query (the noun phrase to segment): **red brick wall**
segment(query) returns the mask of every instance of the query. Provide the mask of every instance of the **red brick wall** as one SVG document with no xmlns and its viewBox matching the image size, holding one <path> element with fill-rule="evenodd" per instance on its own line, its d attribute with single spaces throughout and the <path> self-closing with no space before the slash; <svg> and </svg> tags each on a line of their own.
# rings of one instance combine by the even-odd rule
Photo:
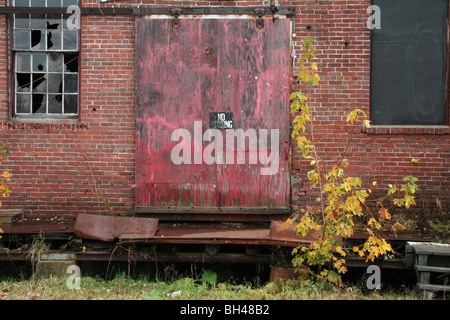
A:
<svg viewBox="0 0 450 320">
<path fill-rule="evenodd" d="M 134 18 L 121 16 L 83 16 L 81 25 L 80 120 L 73 123 L 69 121 L 48 124 L 12 123 L 9 118 L 8 61 L 7 18 L 0 14 L 0 138 L 10 146 L 11 153 L 2 166 L 14 175 L 11 183 L 12 197 L 3 200 L 4 208 L 25 208 L 26 215 L 34 218 L 58 216 L 74 217 L 78 213 L 107 212 L 100 197 L 95 197 L 95 191 L 99 191 L 110 201 L 115 213 L 132 212 L 134 205 L 134 107 L 135 100 L 134 63 Z M 303 88 L 309 97 L 314 118 L 315 136 L 319 149 L 331 160 L 340 159 L 347 144 L 349 126 L 345 123 L 345 115 L 355 108 L 360 108 L 370 115 L 370 32 L 365 26 L 369 0 L 343 1 L 279 1 L 281 6 L 296 6 L 294 56 L 304 37 L 314 37 L 317 42 L 319 70 L 322 80 L 317 88 Z M 417 199 L 426 201 L 426 207 L 435 197 L 450 203 L 448 184 L 450 176 L 450 130 L 428 128 L 408 129 L 374 128 L 367 133 L 358 133 L 349 148 L 347 157 L 355 174 L 359 175 L 369 183 L 376 179 L 380 186 L 400 182 L 403 176 L 410 174 L 418 177 L 421 190 Z M 308 163 L 300 159 L 297 149 L 293 145 L 292 170 L 292 203 L 295 208 L 315 201 L 317 193 L 309 188 L 305 173 L 310 169 Z M 267 5 L 270 1 L 142 1 L 143 5 L 168 6 L 226 6 Z M 116 1 L 102 6 L 132 5 L 133 1 Z M 98 0 L 81 1 L 83 6 L 97 6 Z M 412 165 L 411 158 L 420 158 L 420 162 Z M 308 23 L 312 29 L 305 28 Z M 1 6 L 7 1 L 0 1 Z"/>
</svg>

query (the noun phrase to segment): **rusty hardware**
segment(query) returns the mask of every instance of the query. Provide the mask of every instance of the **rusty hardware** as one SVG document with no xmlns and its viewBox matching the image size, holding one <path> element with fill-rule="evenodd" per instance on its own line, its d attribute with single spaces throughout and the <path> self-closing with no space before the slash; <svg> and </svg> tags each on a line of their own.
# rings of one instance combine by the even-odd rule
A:
<svg viewBox="0 0 450 320">
<path fill-rule="evenodd" d="M 172 8 L 171 10 L 171 14 L 173 15 L 175 19 L 172 22 L 172 26 L 174 29 L 178 29 L 179 27 L 179 17 L 181 13 L 181 9 L 179 8 Z"/>
<path fill-rule="evenodd" d="M 258 17 L 256 21 L 256 27 L 260 29 L 264 27 L 264 21 L 263 17 L 265 13 L 265 9 L 263 8 L 256 8 L 255 11 Z"/>
</svg>

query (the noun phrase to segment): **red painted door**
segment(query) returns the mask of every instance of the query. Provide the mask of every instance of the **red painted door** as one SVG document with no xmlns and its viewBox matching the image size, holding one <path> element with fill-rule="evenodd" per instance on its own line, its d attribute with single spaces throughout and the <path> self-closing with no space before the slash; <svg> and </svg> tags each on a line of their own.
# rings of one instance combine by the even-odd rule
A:
<svg viewBox="0 0 450 320">
<path fill-rule="evenodd" d="M 263 28 L 258 28 L 254 19 L 181 19 L 175 27 L 170 19 L 136 19 L 136 208 L 170 207 L 235 208 L 288 208 L 290 179 L 287 151 L 289 136 L 290 46 L 290 21 L 286 19 L 272 20 L 266 19 Z"/>
</svg>

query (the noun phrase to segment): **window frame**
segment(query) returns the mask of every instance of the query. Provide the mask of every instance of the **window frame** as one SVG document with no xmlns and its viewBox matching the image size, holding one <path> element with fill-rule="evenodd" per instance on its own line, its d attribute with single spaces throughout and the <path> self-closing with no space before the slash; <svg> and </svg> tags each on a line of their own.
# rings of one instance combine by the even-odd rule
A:
<svg viewBox="0 0 450 320">
<path fill-rule="evenodd" d="M 10 97 L 10 120 L 16 122 L 62 122 L 60 121 L 78 122 L 80 118 L 80 85 L 81 35 L 80 29 L 76 30 L 76 49 L 63 49 L 63 32 L 70 30 L 62 25 L 60 30 L 61 36 L 61 48 L 52 50 L 46 48 L 35 50 L 31 49 L 31 38 L 30 40 L 30 49 L 20 49 L 15 48 L 14 38 L 15 26 L 15 14 L 11 14 L 9 20 L 9 62 L 8 64 L 10 85 L 9 86 L 11 94 Z M 45 113 L 32 113 L 33 104 L 29 102 L 30 113 L 17 113 L 17 95 L 21 93 L 18 89 L 17 74 L 19 73 L 17 61 L 19 55 L 30 55 L 30 66 L 29 75 L 32 83 L 32 75 L 40 72 L 33 72 L 32 59 L 33 55 L 46 55 L 46 69 L 40 73 L 44 74 L 48 82 L 48 74 L 61 75 L 61 86 L 63 86 L 64 80 L 64 75 L 72 74 L 77 75 L 76 90 L 72 92 L 64 92 L 64 87 L 62 87 L 61 92 L 53 93 L 47 83 L 45 92 L 41 93 L 46 97 Z M 76 113 L 64 113 L 64 102 L 61 103 L 61 113 L 49 113 L 48 106 L 49 95 L 61 95 L 62 100 L 70 96 L 76 96 L 77 100 L 76 105 Z M 49 56 L 53 54 L 61 56 L 61 65 L 62 69 L 59 73 L 48 70 L 48 64 Z M 78 60 L 77 66 L 75 71 L 67 72 L 64 70 L 65 63 L 64 56 L 73 54 L 77 55 L 76 59 Z M 66 15 L 55 13 L 61 16 L 61 23 L 63 23 Z M 49 12 L 47 13 L 39 13 L 39 15 L 44 15 L 47 20 L 47 14 L 56 14 Z M 32 84 L 29 89 L 30 98 L 33 94 Z M 47 0 L 44 0 L 46 6 L 41 8 L 54 8 L 47 6 Z M 33 30 L 29 24 L 29 27 L 21 30 Z M 47 35 L 45 32 L 45 44 L 47 47 Z M 28 13 L 28 19 L 31 19 L 31 13 Z M 12 1 L 11 6 L 15 6 L 15 1 Z M 46 28 L 37 30 L 51 30 Z M 61 9 L 64 2 L 61 0 Z M 81 2 L 77 0 L 78 6 Z"/>
</svg>

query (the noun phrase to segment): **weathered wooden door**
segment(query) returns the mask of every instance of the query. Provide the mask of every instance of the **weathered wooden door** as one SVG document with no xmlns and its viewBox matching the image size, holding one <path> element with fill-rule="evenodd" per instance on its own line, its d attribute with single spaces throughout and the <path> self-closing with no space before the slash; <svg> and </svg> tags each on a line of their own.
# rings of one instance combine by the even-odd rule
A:
<svg viewBox="0 0 450 320">
<path fill-rule="evenodd" d="M 263 29 L 258 27 L 255 19 L 181 19 L 175 26 L 172 19 L 136 19 L 136 204 L 137 210 L 143 211 L 158 208 L 200 208 L 213 211 L 218 208 L 240 208 L 244 209 L 267 208 L 287 209 L 290 189 L 290 177 L 288 159 L 290 69 L 290 21 L 286 19 L 272 20 L 266 18 Z"/>
</svg>

